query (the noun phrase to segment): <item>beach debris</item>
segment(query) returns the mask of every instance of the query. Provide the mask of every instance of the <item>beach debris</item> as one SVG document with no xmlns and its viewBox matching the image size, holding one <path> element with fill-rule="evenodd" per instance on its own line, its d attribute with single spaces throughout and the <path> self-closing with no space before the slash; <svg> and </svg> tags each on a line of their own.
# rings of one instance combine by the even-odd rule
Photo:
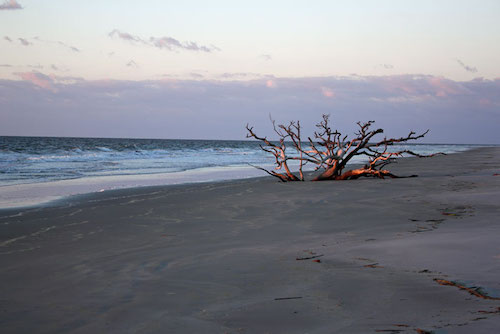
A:
<svg viewBox="0 0 500 334">
<path fill-rule="evenodd" d="M 433 331 L 429 331 L 418 328 L 416 328 L 415 331 L 419 334 L 431 334 L 435 333 Z"/>
<path fill-rule="evenodd" d="M 444 212 L 443 211 L 442 215 L 451 216 L 458 216 L 460 215 L 456 213 Z"/>
<path fill-rule="evenodd" d="M 466 215 L 473 216 L 474 210 L 475 209 L 471 206 L 455 206 L 457 207 L 441 209 L 442 210 L 441 214 L 447 216 L 460 217 Z"/>
<path fill-rule="evenodd" d="M 313 261 L 313 262 L 320 263 L 321 263 L 321 260 L 320 259 L 316 259 L 314 260 Z"/>
<path fill-rule="evenodd" d="M 428 222 L 438 223 L 438 224 L 443 222 L 444 221 L 446 220 L 444 219 L 429 219 L 425 221 Z"/>
<path fill-rule="evenodd" d="M 479 310 L 478 313 L 485 314 L 495 314 L 500 313 L 500 307 L 497 307 L 492 311 Z"/>
<path fill-rule="evenodd" d="M 315 255 L 307 257 L 299 257 L 295 259 L 297 260 L 308 260 L 318 258 L 324 256 L 324 254 L 318 254 L 320 255 Z"/>
<path fill-rule="evenodd" d="M 418 225 L 416 230 L 408 231 L 411 233 L 415 233 L 428 232 L 433 230 L 430 228 L 419 226 Z"/>
<path fill-rule="evenodd" d="M 304 298 L 301 296 L 295 296 L 293 297 L 282 297 L 274 298 L 275 301 L 284 300 L 300 299 Z"/>
<path fill-rule="evenodd" d="M 374 331 L 380 333 L 396 333 L 407 332 L 407 330 L 405 329 L 378 329 Z M 434 334 L 434 332 L 433 331 L 429 331 L 418 328 L 414 328 L 415 331 L 420 334 Z M 402 328 L 410 328 L 410 326 L 405 324 L 395 324 L 391 326 Z"/>
<path fill-rule="evenodd" d="M 278 137 L 279 141 L 272 141 L 255 133 L 252 127 L 246 124 L 247 138 L 253 138 L 261 142 L 260 148 L 274 157 L 275 170 L 270 170 L 257 166 L 252 166 L 265 172 L 283 182 L 292 181 L 304 181 L 303 166 L 309 163 L 316 165 L 315 171 L 321 170 L 320 174 L 313 178 L 312 181 L 357 179 L 361 177 L 373 177 L 382 178 L 386 177 L 399 178 L 384 168 L 389 164 L 395 162 L 397 157 L 407 156 L 424 157 L 431 157 L 440 153 L 428 155 L 422 155 L 406 149 L 396 151 L 387 149 L 397 144 L 423 138 L 429 130 L 418 135 L 411 130 L 406 137 L 392 138 L 386 138 L 375 142 L 374 137 L 383 133 L 383 129 L 370 129 L 375 121 L 357 122 L 359 128 L 354 138 L 348 141 L 348 135 L 344 135 L 330 127 L 330 115 L 324 114 L 321 121 L 316 126 L 318 130 L 314 132 L 314 139 L 309 137 L 303 142 L 301 136 L 301 126 L 299 121 L 291 121 L 287 124 L 276 124 L 275 120 L 270 119 L 275 133 Z M 345 166 L 354 158 L 360 156 L 369 159 L 368 163 L 360 168 L 344 171 Z M 288 164 L 291 160 L 298 162 L 298 176 L 290 171 Z M 293 154 L 288 154 L 287 145 L 291 145 Z M 409 175 L 413 177 L 418 175 Z"/>
<path fill-rule="evenodd" d="M 408 232 L 415 233 L 428 232 L 437 229 L 441 223 L 442 223 L 447 219 L 428 219 L 424 222 L 429 224 L 425 226 L 420 225 L 416 225 L 416 229 Z M 423 222 L 419 220 L 413 219 L 409 219 L 410 221 L 419 222 Z"/>
<path fill-rule="evenodd" d="M 434 279 L 438 284 L 446 286 L 453 286 L 458 288 L 461 290 L 467 291 L 468 293 L 477 297 L 489 300 L 500 300 L 500 298 L 496 297 L 492 297 L 488 295 L 482 291 L 481 287 L 468 287 L 466 286 L 453 281 L 450 281 L 442 279 Z"/>
<path fill-rule="evenodd" d="M 368 264 L 363 266 L 363 267 L 368 268 L 383 268 L 383 266 L 380 266 L 379 263 L 374 263 L 372 264 Z"/>
</svg>

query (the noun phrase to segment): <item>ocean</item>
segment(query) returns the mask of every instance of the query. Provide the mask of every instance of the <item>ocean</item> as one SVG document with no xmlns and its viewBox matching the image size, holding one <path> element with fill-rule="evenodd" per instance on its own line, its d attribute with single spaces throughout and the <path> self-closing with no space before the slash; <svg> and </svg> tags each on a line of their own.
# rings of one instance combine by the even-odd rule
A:
<svg viewBox="0 0 500 334">
<path fill-rule="evenodd" d="M 273 158 L 261 150 L 257 141 L 141 139 L 35 137 L 0 137 L 0 208 L 35 204 L 45 202 L 65 196 L 83 193 L 128 187 L 226 180 L 266 175 L 265 173 L 250 166 L 249 164 L 272 168 Z M 419 144 L 408 144 L 401 146 L 394 146 L 394 149 L 409 149 L 421 154 L 429 154 L 438 152 L 451 153 L 470 149 L 479 145 Z"/>
</svg>

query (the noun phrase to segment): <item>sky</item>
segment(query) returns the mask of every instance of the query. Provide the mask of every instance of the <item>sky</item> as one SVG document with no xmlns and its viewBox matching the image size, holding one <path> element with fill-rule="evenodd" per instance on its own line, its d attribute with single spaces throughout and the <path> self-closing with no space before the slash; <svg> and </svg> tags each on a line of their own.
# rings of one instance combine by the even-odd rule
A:
<svg viewBox="0 0 500 334">
<path fill-rule="evenodd" d="M 323 114 L 330 114 L 334 127 L 347 134 L 355 132 L 355 122 L 373 120 L 391 137 L 406 135 L 409 130 L 420 131 L 431 130 L 423 142 L 454 143 L 500 144 L 500 30 L 500 1 L 424 1 L 387 0 L 371 1 L 159 1 L 134 1 L 0 0 L 0 135 L 221 139 L 245 139 L 245 124 L 252 124 L 260 135 L 270 134 L 269 115 L 279 123 L 300 119 L 306 133 L 311 133 Z"/>
</svg>

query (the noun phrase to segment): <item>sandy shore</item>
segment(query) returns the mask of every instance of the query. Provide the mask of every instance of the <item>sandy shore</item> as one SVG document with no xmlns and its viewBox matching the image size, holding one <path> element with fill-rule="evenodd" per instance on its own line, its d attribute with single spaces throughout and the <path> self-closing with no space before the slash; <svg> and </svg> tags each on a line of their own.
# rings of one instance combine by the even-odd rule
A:
<svg viewBox="0 0 500 334">
<path fill-rule="evenodd" d="M 0 211 L 0 327 L 2 333 L 401 333 L 493 333 L 500 332 L 500 174 L 500 148 L 481 148 L 469 152 L 426 159 L 406 159 L 390 168 L 398 175 L 418 174 L 419 178 L 328 182 L 280 183 L 271 177 L 219 183 L 120 190 L 77 197 L 46 208 Z"/>
</svg>

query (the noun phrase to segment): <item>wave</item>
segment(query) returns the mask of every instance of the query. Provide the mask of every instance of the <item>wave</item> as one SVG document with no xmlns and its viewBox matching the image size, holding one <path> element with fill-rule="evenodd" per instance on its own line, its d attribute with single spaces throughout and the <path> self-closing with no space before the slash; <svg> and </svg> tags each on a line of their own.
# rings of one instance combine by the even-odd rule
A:
<svg viewBox="0 0 500 334">
<path fill-rule="evenodd" d="M 272 165 L 273 159 L 261 150 L 257 142 L 249 141 L 182 140 L 134 139 L 69 138 L 38 137 L 0 137 L 0 185 L 39 182 L 95 176 L 152 174 L 161 173 L 169 173 L 201 168 L 254 165 Z M 409 149 L 417 153 L 426 154 L 441 152 L 449 153 L 467 149 L 472 145 L 444 145 L 416 144 L 393 147 L 399 149 Z"/>
</svg>

